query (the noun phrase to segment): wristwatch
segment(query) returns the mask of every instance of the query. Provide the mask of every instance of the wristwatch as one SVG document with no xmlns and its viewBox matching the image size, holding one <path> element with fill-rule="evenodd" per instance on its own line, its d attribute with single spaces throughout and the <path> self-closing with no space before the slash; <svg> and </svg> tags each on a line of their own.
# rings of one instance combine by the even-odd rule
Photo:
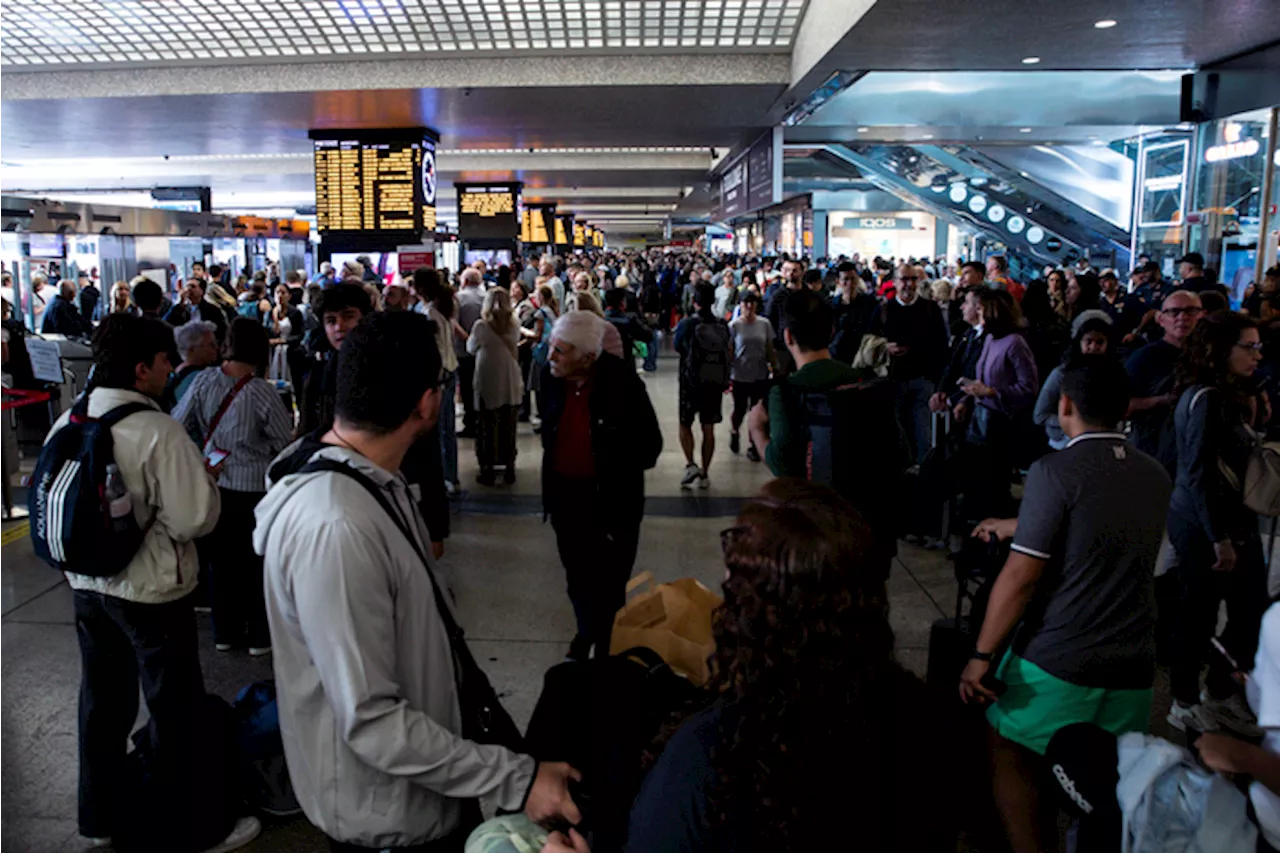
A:
<svg viewBox="0 0 1280 853">
<path fill-rule="evenodd" d="M 985 662 L 993 662 L 993 653 L 984 653 L 976 650 L 971 654 L 971 659 L 973 659 Z"/>
</svg>

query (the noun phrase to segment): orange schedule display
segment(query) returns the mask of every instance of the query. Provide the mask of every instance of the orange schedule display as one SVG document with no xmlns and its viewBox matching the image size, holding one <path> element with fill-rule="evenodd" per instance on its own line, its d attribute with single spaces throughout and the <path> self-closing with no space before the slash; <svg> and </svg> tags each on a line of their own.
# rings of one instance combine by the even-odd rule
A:
<svg viewBox="0 0 1280 853">
<path fill-rule="evenodd" d="M 421 128 L 401 131 L 313 132 L 317 222 L 320 233 L 385 233 L 393 235 L 417 234 L 435 229 L 435 143 Z"/>
</svg>

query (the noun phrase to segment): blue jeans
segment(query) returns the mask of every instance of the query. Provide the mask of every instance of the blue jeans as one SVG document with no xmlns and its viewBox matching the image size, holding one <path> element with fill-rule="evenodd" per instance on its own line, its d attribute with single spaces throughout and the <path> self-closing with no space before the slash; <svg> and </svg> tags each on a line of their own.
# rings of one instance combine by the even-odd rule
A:
<svg viewBox="0 0 1280 853">
<path fill-rule="evenodd" d="M 922 377 L 914 379 L 899 381 L 897 392 L 897 413 L 899 424 L 911 447 L 911 455 L 915 463 L 921 462 L 931 446 L 930 414 L 928 402 L 935 389 L 935 382 Z"/>
<path fill-rule="evenodd" d="M 653 340 L 647 346 L 647 354 L 642 368 L 647 372 L 652 372 L 656 370 L 659 350 L 661 343 L 662 335 L 661 331 L 655 329 Z"/>
<path fill-rule="evenodd" d="M 457 381 L 457 372 L 449 372 L 441 382 L 442 396 L 438 420 L 438 428 L 441 444 L 441 455 L 443 475 L 446 481 L 455 484 L 459 483 L 456 426 L 455 401 Z"/>
</svg>

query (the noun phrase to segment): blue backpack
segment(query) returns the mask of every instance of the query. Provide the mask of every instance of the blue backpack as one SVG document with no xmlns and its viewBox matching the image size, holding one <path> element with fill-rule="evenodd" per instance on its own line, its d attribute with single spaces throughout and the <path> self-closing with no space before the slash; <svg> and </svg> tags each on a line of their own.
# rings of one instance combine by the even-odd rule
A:
<svg viewBox="0 0 1280 853">
<path fill-rule="evenodd" d="M 124 569 L 140 549 L 145 533 L 132 512 L 112 519 L 106 494 L 107 468 L 114 463 L 114 448 L 111 427 L 134 413 L 155 410 L 144 403 L 132 403 L 115 408 L 96 420 L 88 416 L 88 393 L 75 402 L 69 421 L 48 440 L 41 451 L 31 478 L 28 501 L 34 554 L 58 570 L 91 577 L 112 577 Z"/>
</svg>

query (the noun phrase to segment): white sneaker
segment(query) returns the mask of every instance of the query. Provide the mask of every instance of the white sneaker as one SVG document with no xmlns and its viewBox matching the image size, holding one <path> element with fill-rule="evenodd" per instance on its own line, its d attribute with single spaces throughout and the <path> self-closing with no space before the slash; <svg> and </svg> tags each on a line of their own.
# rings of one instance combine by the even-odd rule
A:
<svg viewBox="0 0 1280 853">
<path fill-rule="evenodd" d="M 710 484 L 709 481 L 709 477 L 706 475 L 700 475 L 698 482 L 698 488 L 704 490 L 709 489 Z"/>
<path fill-rule="evenodd" d="M 680 483 L 681 489 L 691 489 L 701 476 L 701 471 L 697 465 L 691 463 L 686 465 L 684 473 Z"/>
<path fill-rule="evenodd" d="M 1212 699 L 1202 691 L 1201 696 L 1200 713 L 1203 718 L 1216 724 L 1220 728 L 1225 728 L 1243 737 L 1251 739 L 1260 738 L 1265 734 L 1257 724 L 1257 720 L 1242 694 L 1238 693 L 1225 700 Z"/>
<path fill-rule="evenodd" d="M 81 836 L 86 847 L 96 849 L 110 847 L 112 844 L 112 839 L 110 836 L 104 837 L 95 837 Z"/>
<path fill-rule="evenodd" d="M 1219 726 L 1215 721 L 1207 719 L 1200 705 L 1189 706 L 1175 700 L 1167 717 L 1167 722 L 1174 728 L 1183 732 L 1192 731 L 1204 733 L 1218 731 Z"/>
<path fill-rule="evenodd" d="M 248 654 L 252 657 L 258 657 L 270 654 L 272 650 L 271 645 L 266 647 L 249 647 Z"/>
<path fill-rule="evenodd" d="M 227 643 L 215 643 L 215 650 L 221 652 L 227 652 L 232 650 L 232 645 Z"/>
<path fill-rule="evenodd" d="M 203 853 L 228 853 L 246 846 L 256 838 L 261 832 L 261 825 L 256 817 L 240 817 L 232 831 L 224 841 L 217 845 L 208 849 Z"/>
</svg>

